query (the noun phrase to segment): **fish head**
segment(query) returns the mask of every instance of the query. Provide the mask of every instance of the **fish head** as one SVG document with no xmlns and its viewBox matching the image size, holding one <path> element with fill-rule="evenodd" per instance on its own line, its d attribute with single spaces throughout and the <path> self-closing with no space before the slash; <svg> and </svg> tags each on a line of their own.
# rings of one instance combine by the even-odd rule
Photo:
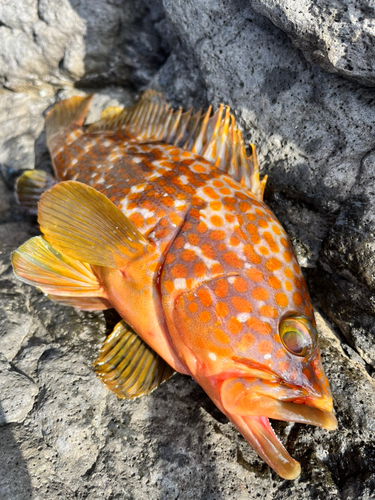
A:
<svg viewBox="0 0 375 500">
<path fill-rule="evenodd" d="M 261 457 L 284 478 L 293 479 L 300 474 L 300 466 L 287 452 L 274 433 L 268 419 L 272 418 L 285 421 L 306 423 L 332 430 L 336 428 L 337 422 L 333 412 L 332 398 L 327 378 L 322 367 L 315 319 L 308 292 L 294 253 L 290 245 L 287 261 L 275 266 L 267 265 L 267 259 L 257 266 L 247 265 L 241 272 L 216 277 L 203 281 L 196 287 L 175 297 L 173 315 L 173 327 L 181 340 L 177 349 L 182 352 L 193 376 L 215 403 L 236 426 Z"/>
</svg>

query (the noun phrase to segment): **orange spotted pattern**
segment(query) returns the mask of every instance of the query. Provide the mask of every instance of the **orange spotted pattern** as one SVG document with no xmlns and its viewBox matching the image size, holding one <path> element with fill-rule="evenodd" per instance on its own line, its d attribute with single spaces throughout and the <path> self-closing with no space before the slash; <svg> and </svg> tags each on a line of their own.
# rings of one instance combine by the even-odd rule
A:
<svg viewBox="0 0 375 500">
<path fill-rule="evenodd" d="M 67 148 L 62 148 L 53 160 L 60 180 L 74 179 L 89 184 L 107 196 L 160 251 L 160 261 L 154 274 L 172 340 L 177 343 L 179 335 L 189 335 L 184 341 L 202 362 L 207 359 L 207 352 L 211 352 L 211 360 L 230 356 L 248 357 L 283 375 L 293 366 L 289 355 L 282 346 L 278 334 L 278 322 L 285 313 L 292 311 L 313 318 L 307 290 L 291 245 L 282 227 L 267 206 L 237 182 L 202 158 L 176 147 L 158 143 L 138 143 L 123 135 L 108 131 L 100 135 L 73 131 Z"/>
</svg>

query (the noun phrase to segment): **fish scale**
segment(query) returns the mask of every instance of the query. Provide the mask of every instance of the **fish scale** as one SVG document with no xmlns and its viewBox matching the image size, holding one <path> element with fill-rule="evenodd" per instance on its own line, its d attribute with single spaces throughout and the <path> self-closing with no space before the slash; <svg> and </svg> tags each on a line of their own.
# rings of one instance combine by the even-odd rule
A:
<svg viewBox="0 0 375 500">
<path fill-rule="evenodd" d="M 283 477 L 290 479 L 298 476 L 300 468 L 277 439 L 267 418 L 309 423 L 331 430 L 336 427 L 328 381 L 321 365 L 314 315 L 306 285 L 290 242 L 282 226 L 263 201 L 264 179 L 260 181 L 254 146 L 251 156 L 247 157 L 242 137 L 228 108 L 221 106 L 215 114 L 172 111 L 160 94 L 148 90 L 133 108 L 105 110 L 99 123 L 82 128 L 91 98 L 74 98 L 57 104 L 47 117 L 47 140 L 57 179 L 49 179 L 45 173 L 26 173 L 18 183 L 18 197 L 29 209 L 46 187 L 38 205 L 38 218 L 43 235 L 27 242 L 13 254 L 13 265 L 18 278 L 36 286 L 59 302 L 90 310 L 115 307 L 123 319 L 106 341 L 94 365 L 98 376 L 119 397 L 134 398 L 148 393 L 170 377 L 174 370 L 190 375 L 198 382 L 217 406 L 236 426 L 261 457 Z"/>
</svg>

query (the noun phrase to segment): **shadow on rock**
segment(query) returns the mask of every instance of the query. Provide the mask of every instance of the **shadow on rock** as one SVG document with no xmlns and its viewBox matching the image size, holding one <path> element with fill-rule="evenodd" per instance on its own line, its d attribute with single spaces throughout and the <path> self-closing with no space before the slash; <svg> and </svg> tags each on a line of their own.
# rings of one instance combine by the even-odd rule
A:
<svg viewBox="0 0 375 500">
<path fill-rule="evenodd" d="M 160 500 L 179 498 L 214 500 L 219 500 L 223 498 L 220 487 L 221 481 L 217 469 L 217 459 L 221 456 L 226 456 L 223 449 L 226 440 L 219 428 L 218 423 L 227 422 L 226 418 L 221 414 L 200 387 L 189 377 L 178 374 L 168 381 L 148 397 L 148 406 L 150 418 L 146 434 L 150 439 L 150 453 L 154 455 L 156 466 L 151 478 L 157 488 Z"/>
<path fill-rule="evenodd" d="M 19 500 L 28 500 L 32 498 L 31 491 L 31 481 L 27 466 L 20 449 L 13 435 L 11 424 L 1 426 L 0 433 L 1 465 L 0 466 L 0 498 L 4 499 Z M 0 404 L 0 421 L 3 423 L 5 416 Z"/>
<path fill-rule="evenodd" d="M 71 0 L 71 7 L 84 23 L 86 27 L 86 33 L 83 40 L 84 44 L 84 56 L 83 60 L 84 72 L 75 84 L 76 87 L 84 87 L 101 88 L 108 85 L 120 85 L 137 88 L 147 86 L 155 74 L 165 62 L 169 54 L 168 43 L 161 36 L 157 27 L 163 24 L 165 15 L 160 1 L 154 2 L 151 9 L 144 0 L 122 0 L 114 3 L 98 1 L 83 2 L 77 3 Z M 60 61 L 60 68 L 70 75 L 69 58 Z"/>
</svg>

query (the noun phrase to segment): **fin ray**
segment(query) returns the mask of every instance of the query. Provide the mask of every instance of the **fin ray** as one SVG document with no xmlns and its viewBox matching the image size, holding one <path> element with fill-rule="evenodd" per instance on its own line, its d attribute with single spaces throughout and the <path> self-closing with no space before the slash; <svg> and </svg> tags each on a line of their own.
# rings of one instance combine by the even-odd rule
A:
<svg viewBox="0 0 375 500">
<path fill-rule="evenodd" d="M 175 111 L 170 108 L 164 96 L 152 90 L 147 90 L 133 107 L 122 109 L 116 108 L 108 112 L 104 112 L 100 121 L 88 127 L 88 131 L 113 130 L 122 131 L 133 136 L 139 141 L 158 141 L 177 146 L 203 157 L 217 167 L 231 175 L 258 198 L 262 201 L 266 180 L 266 176 L 260 182 L 259 169 L 255 147 L 251 145 L 251 155 L 247 156 L 242 134 L 237 128 L 235 120 L 228 107 L 221 104 L 218 110 L 211 116 L 212 106 L 203 115 L 201 109 L 194 115 L 191 108 L 183 114 L 181 107 Z"/>
<path fill-rule="evenodd" d="M 148 394 L 173 375 L 174 370 L 134 332 L 133 332 L 122 319 L 115 327 L 113 331 L 105 341 L 98 357 L 94 364 L 95 371 L 100 380 L 105 384 L 107 388 L 113 392 L 120 398 L 130 399 L 142 396 Z"/>
<path fill-rule="evenodd" d="M 50 151 L 53 146 L 54 140 L 60 133 L 72 126 L 79 128 L 81 128 L 85 119 L 91 104 L 93 97 L 94 96 L 90 95 L 85 97 L 75 96 L 59 102 L 46 114 L 46 139 L 47 145 Z"/>
<path fill-rule="evenodd" d="M 53 247 L 76 259 L 100 266 L 114 268 L 121 268 L 130 261 L 147 253 L 152 248 L 148 241 L 136 228 L 133 224 L 108 198 L 93 188 L 77 181 L 66 181 L 58 184 L 42 195 L 39 205 L 38 220 L 43 234 Z"/>
<path fill-rule="evenodd" d="M 66 306 L 75 307 L 82 310 L 91 311 L 99 311 L 111 308 L 112 306 L 108 300 L 104 298 L 100 297 L 86 297 L 78 296 L 80 297 L 67 296 L 63 296 L 48 294 L 48 298 L 54 301 Z"/>
<path fill-rule="evenodd" d="M 15 251 L 12 255 L 12 262 L 15 273 L 20 280 L 39 288 L 45 293 L 51 295 L 54 300 L 58 299 L 54 297 L 74 297 L 79 301 L 79 297 L 98 298 L 106 298 L 99 280 L 90 264 L 84 263 L 65 255 L 57 250 L 41 236 L 37 236 L 28 240 Z M 73 302 L 73 298 L 69 301 Z"/>
<path fill-rule="evenodd" d="M 16 186 L 16 195 L 19 204 L 31 214 L 36 215 L 38 202 L 42 194 L 56 183 L 56 180 L 48 173 L 42 170 L 34 169 L 36 170 L 27 170 L 17 179 Z"/>
</svg>

